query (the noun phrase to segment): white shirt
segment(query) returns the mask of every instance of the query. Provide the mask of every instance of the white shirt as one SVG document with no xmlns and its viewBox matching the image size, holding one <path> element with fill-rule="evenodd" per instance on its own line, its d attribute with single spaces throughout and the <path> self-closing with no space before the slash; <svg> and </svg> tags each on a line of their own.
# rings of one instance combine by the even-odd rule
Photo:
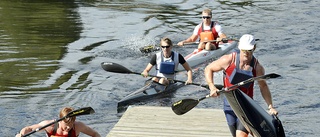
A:
<svg viewBox="0 0 320 137">
<path fill-rule="evenodd" d="M 223 33 L 223 29 L 222 29 L 221 25 L 219 25 L 216 21 L 216 24 L 214 26 L 215 29 L 219 36 L 220 35 Z M 193 32 L 193 35 L 198 35 L 199 28 L 201 27 L 202 23 L 201 23 L 199 24 L 195 27 L 195 28 Z M 211 24 L 208 26 L 207 27 L 204 23 L 203 30 L 210 30 L 210 28 Z M 214 22 L 210 22 L 212 23 Z"/>
</svg>

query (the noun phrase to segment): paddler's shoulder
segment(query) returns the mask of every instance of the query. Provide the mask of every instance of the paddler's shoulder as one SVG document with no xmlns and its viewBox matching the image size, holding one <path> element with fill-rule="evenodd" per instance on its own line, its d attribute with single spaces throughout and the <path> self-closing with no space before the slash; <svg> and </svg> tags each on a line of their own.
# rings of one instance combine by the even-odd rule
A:
<svg viewBox="0 0 320 137">
<path fill-rule="evenodd" d="M 234 57 L 235 55 L 234 51 L 233 53 L 227 54 L 222 56 L 219 60 L 226 61 L 224 62 L 229 62 L 230 60 L 230 63 L 233 59 L 233 55 Z"/>
</svg>

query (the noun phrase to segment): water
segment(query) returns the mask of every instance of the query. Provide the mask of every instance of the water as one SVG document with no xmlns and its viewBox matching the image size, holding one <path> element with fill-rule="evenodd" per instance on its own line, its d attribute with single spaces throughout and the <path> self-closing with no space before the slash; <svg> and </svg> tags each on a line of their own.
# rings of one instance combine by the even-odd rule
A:
<svg viewBox="0 0 320 137">
<path fill-rule="evenodd" d="M 213 8 L 213 19 L 219 21 L 228 36 L 240 37 L 242 34 L 249 33 L 260 39 L 255 55 L 264 66 L 266 73 L 277 73 L 283 76 L 279 79 L 267 80 L 273 96 L 273 102 L 279 112 L 279 116 L 283 123 L 287 136 L 318 136 L 319 132 L 320 121 L 317 117 L 320 105 L 318 88 L 319 53 L 320 49 L 317 43 L 319 33 L 318 20 L 320 16 L 319 1 L 304 0 L 258 1 L 177 1 L 67 1 L 17 1 L 1 0 L 0 5 L 0 75 L 0 108 L 1 120 L 0 133 L 4 136 L 12 136 L 23 127 L 43 120 L 56 118 L 60 109 L 64 106 L 72 106 L 76 108 L 91 106 L 97 112 L 91 115 L 78 117 L 78 118 L 98 131 L 102 136 L 106 136 L 119 119 L 117 112 L 117 102 L 132 91 L 141 87 L 146 79 L 138 75 L 130 75 L 105 72 L 100 66 L 101 62 L 115 62 L 123 65 L 133 71 L 141 72 L 149 61 L 150 55 L 142 55 L 137 48 L 147 45 L 158 44 L 160 38 L 168 36 L 176 43 L 190 36 L 194 26 L 200 22 L 200 13 L 205 8 Z M 173 102 L 183 98 L 190 97 L 198 98 L 206 95 L 208 91 L 196 86 L 187 86 L 178 90 L 171 96 L 138 104 L 140 105 L 170 106 Z M 221 98 L 206 99 L 197 106 L 201 108 L 221 108 Z M 204 84 L 203 71 L 204 63 L 195 74 L 195 82 Z M 263 107 L 267 107 L 263 100 L 256 86 L 255 99 Z M 193 48 L 175 48 L 175 50 L 185 55 L 193 50 Z M 186 75 L 182 73 L 177 77 L 183 81 Z M 41 132 L 34 136 L 44 136 Z"/>
</svg>

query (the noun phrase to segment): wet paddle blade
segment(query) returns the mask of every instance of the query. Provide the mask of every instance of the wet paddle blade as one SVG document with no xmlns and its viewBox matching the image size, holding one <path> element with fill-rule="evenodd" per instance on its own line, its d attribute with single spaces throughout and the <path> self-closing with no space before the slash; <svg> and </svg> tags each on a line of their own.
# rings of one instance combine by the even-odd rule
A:
<svg viewBox="0 0 320 137">
<path fill-rule="evenodd" d="M 267 75 L 265 76 L 267 76 L 266 79 L 273 78 L 277 78 L 281 76 L 281 75 L 275 73 L 271 73 Z"/>
<path fill-rule="evenodd" d="M 130 70 L 119 64 L 110 62 L 102 62 L 101 65 L 102 68 L 106 71 L 118 73 L 132 73 Z"/>
<path fill-rule="evenodd" d="M 171 107 L 174 113 L 178 115 L 182 115 L 186 113 L 195 107 L 199 102 L 198 100 L 190 99 L 184 99 L 179 101 L 178 101 L 174 103 L 173 103 Z"/>
<path fill-rule="evenodd" d="M 149 45 L 141 48 L 138 49 L 143 53 L 148 53 L 160 50 L 160 48 L 153 45 Z"/>
</svg>

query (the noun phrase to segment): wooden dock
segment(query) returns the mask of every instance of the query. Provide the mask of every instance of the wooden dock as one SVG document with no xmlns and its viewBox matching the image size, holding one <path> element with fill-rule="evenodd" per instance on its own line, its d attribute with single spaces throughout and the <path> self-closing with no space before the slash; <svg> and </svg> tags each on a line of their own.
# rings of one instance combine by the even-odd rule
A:
<svg viewBox="0 0 320 137">
<path fill-rule="evenodd" d="M 177 115 L 172 111 L 170 107 L 143 106 L 135 106 L 133 107 L 129 107 L 118 122 L 114 127 L 109 133 L 106 137 L 230 137 L 231 135 L 224 115 L 223 110 L 217 109 L 205 109 L 195 108 L 183 115 Z"/>
</svg>

